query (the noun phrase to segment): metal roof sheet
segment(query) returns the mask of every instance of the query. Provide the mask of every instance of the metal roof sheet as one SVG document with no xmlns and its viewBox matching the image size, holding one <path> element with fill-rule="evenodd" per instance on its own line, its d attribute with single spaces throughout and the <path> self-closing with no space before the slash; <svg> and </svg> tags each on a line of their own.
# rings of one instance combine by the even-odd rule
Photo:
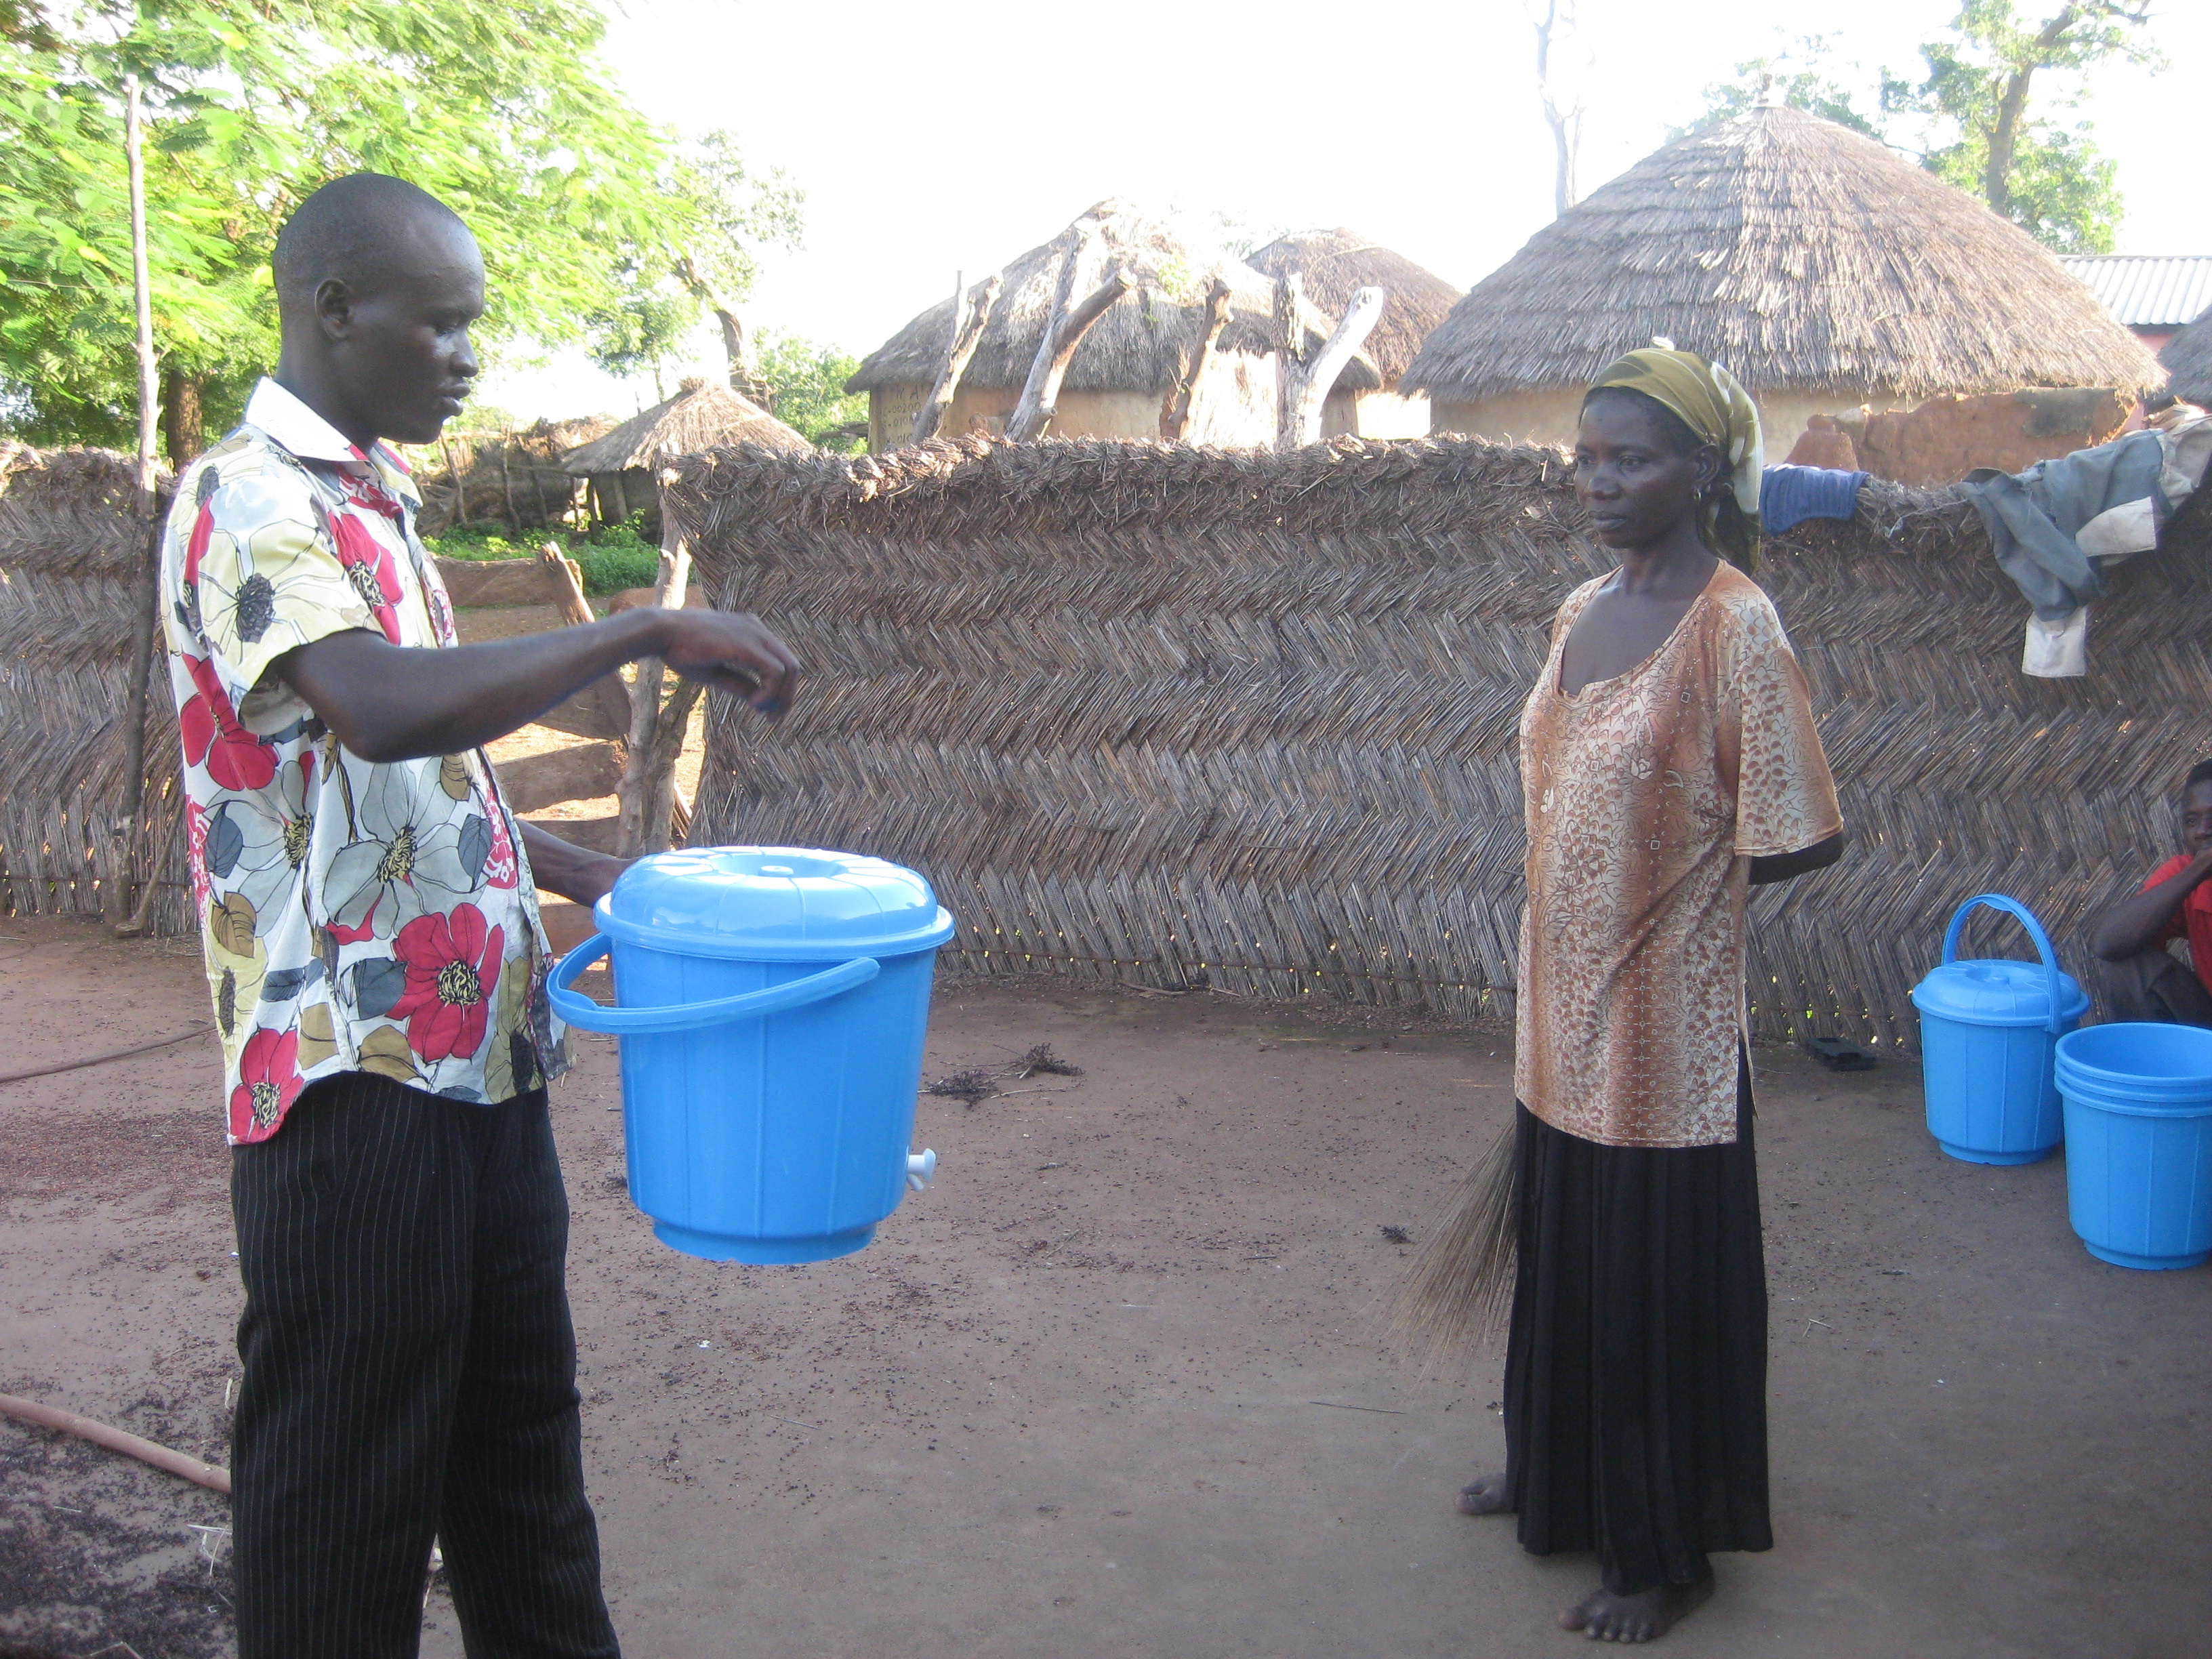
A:
<svg viewBox="0 0 2212 1659">
<path fill-rule="evenodd" d="M 2090 288 L 2124 325 L 2139 329 L 2179 329 L 2212 308 L 2212 254 L 2173 256 L 2137 255 L 2062 256 L 2060 263 Z"/>
</svg>

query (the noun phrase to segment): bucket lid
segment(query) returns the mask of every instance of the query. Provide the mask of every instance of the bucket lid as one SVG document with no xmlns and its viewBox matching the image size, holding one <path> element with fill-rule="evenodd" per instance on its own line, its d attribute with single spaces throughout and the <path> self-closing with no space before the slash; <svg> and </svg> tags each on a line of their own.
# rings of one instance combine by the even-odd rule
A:
<svg viewBox="0 0 2212 1659">
<path fill-rule="evenodd" d="M 836 961 L 913 952 L 941 945 L 954 932 L 953 921 L 920 873 L 880 859 L 840 852 L 775 847 L 725 847 L 685 849 L 647 856 L 630 866 L 594 909 L 598 927 L 618 941 L 670 952 L 753 960 Z"/>
<path fill-rule="evenodd" d="M 1979 959 L 1948 963 L 1933 969 L 1911 992 L 1912 1000 L 1923 1013 L 1983 1026 L 2039 1026 L 2051 1024 L 2049 972 L 2042 963 L 2006 959 Z M 2062 1026 L 2079 1018 L 2088 1009 L 2089 998 L 2076 980 L 2062 971 L 2057 974 L 2061 1006 L 2056 1013 Z"/>
</svg>

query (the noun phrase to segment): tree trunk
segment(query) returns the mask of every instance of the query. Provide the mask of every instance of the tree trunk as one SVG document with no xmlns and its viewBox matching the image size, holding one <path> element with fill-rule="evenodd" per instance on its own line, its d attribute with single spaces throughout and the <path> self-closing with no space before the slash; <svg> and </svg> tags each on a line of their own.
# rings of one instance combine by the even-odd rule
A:
<svg viewBox="0 0 2212 1659">
<path fill-rule="evenodd" d="M 1118 266 L 1108 283 L 1077 307 L 1073 300 L 1091 246 L 1098 234 L 1097 222 L 1085 217 L 1071 225 L 1061 235 L 1061 260 L 1053 306 L 1017 407 L 1007 421 L 1006 436 L 1022 442 L 1043 434 L 1055 412 L 1057 392 L 1083 333 L 1128 288 L 1128 278 Z M 1077 313 L 1088 313 L 1077 326 Z"/>
<path fill-rule="evenodd" d="M 1988 140 L 1983 182 L 1985 202 L 1996 213 L 2008 217 L 2010 204 L 2009 179 L 2016 154 L 2019 128 L 2025 112 L 2034 71 L 2057 51 L 2080 15 L 2079 6 L 2069 3 L 2039 33 L 2026 60 L 2019 64 L 2008 76 Z"/>
<path fill-rule="evenodd" d="M 744 397 L 765 409 L 772 409 L 773 395 L 759 371 L 754 339 L 734 306 L 688 255 L 677 261 L 676 273 L 690 291 L 714 313 L 722 334 L 729 369 L 729 385 Z"/>
<path fill-rule="evenodd" d="M 162 372 L 161 396 L 162 441 L 172 470 L 179 472 L 206 448 L 203 404 L 206 378 L 169 368 Z"/>
<path fill-rule="evenodd" d="M 910 441 L 918 444 L 937 434 L 955 398 L 959 383 L 976 349 L 1002 287 L 1003 277 L 995 272 L 982 286 L 971 308 L 964 284 L 964 272 L 957 284 L 955 313 L 946 358 L 927 401 L 915 416 Z"/>
<path fill-rule="evenodd" d="M 1301 445 L 1320 441 L 1324 405 L 1338 379 L 1377 323 L 1387 298 L 1386 289 L 1370 285 L 1359 289 L 1327 343 L 1310 362 L 1295 370 L 1297 383 L 1293 410 L 1293 442 Z"/>
<path fill-rule="evenodd" d="M 1303 282 L 1301 273 L 1292 271 L 1276 280 L 1273 298 L 1273 328 L 1278 369 L 1276 448 L 1290 449 L 1297 443 L 1297 408 L 1301 371 Z"/>
<path fill-rule="evenodd" d="M 158 594 L 159 527 L 156 521 L 155 440 L 158 380 L 152 327 L 139 81 L 135 74 L 125 77 L 126 100 L 125 143 L 131 207 L 136 312 L 136 347 L 139 373 L 137 513 L 141 531 L 138 568 L 133 574 L 130 675 L 125 716 L 124 796 L 121 810 L 111 823 L 111 855 L 102 887 L 102 912 L 112 929 L 133 932 L 130 889 L 134 875 L 150 887 L 158 872 L 137 869 L 144 792 L 144 746 Z"/>
<path fill-rule="evenodd" d="M 1228 321 L 1231 290 L 1224 277 L 1216 275 L 1206 295 L 1206 324 L 1187 369 L 1170 394 L 1169 404 L 1162 420 L 1162 436 L 1170 441 L 1186 441 L 1193 422 L 1194 398 L 1204 371 Z"/>
<path fill-rule="evenodd" d="M 1531 16 L 1537 39 L 1536 70 L 1539 95 L 1546 122 L 1553 137 L 1555 149 L 1555 215 L 1565 215 L 1578 200 L 1576 167 L 1583 111 L 1580 103 L 1562 104 L 1553 68 L 1554 44 L 1572 37 L 1576 26 L 1573 0 L 1541 0 L 1541 17 Z"/>
<path fill-rule="evenodd" d="M 659 659 L 648 657 L 637 662 L 635 680 L 630 690 L 631 708 L 628 758 L 618 793 L 620 854 L 629 858 L 667 849 L 671 828 L 668 802 L 675 759 L 682 746 L 683 727 L 696 694 L 685 701 L 681 686 L 665 716 L 659 702 L 664 666 Z M 653 604 L 663 608 L 681 608 L 686 597 L 690 560 L 687 546 L 675 531 L 672 515 L 663 514 L 664 541 Z M 665 717 L 675 725 L 672 745 L 659 742 Z"/>
</svg>

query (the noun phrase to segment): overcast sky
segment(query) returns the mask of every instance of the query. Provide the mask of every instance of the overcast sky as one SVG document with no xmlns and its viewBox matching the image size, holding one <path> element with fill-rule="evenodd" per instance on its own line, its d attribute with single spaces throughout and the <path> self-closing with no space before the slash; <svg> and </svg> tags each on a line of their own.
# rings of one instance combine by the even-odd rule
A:
<svg viewBox="0 0 2212 1659">
<path fill-rule="evenodd" d="M 1213 0 L 1124 0 L 1109 9 L 1040 0 L 926 6 L 877 0 L 611 0 L 607 56 L 632 96 L 653 118 L 690 135 L 726 127 L 756 162 L 781 166 L 807 193 L 805 249 L 773 257 L 749 306 L 757 326 L 785 329 L 863 354 L 951 289 L 956 269 L 975 277 L 1050 237 L 1086 205 L 1109 195 L 1204 220 L 1218 212 L 1263 231 L 1346 224 L 1406 254 L 1464 289 L 1495 268 L 1552 216 L 1553 149 L 1534 94 L 1532 36 L 1521 0 L 1400 0 L 1369 7 Z M 1778 52 L 1819 30 L 1846 63 L 1906 73 L 1955 9 L 1955 0 L 1767 0 L 1740 29 L 1715 26 L 1735 8 L 1661 0 L 1581 0 L 1582 33 L 1590 59 L 1581 171 L 1584 194 L 1659 145 L 1738 61 Z M 2120 252 L 2212 252 L 2212 211 L 2192 89 L 2212 84 L 2212 3 L 2160 0 L 2155 39 L 2171 63 L 2161 73 L 2111 66 L 2078 112 L 2118 167 L 2127 208 Z M 635 410 L 653 387 L 601 376 L 573 349 L 530 368 L 496 350 L 480 398 L 526 417 Z M 698 366 L 718 368 L 719 344 L 702 335 Z"/>
</svg>

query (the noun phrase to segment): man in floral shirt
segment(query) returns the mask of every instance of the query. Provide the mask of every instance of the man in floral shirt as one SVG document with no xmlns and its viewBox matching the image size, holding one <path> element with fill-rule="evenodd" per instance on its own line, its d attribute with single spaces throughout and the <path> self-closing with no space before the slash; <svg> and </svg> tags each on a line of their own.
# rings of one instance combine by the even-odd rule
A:
<svg viewBox="0 0 2212 1659">
<path fill-rule="evenodd" d="M 544 1091 L 567 1059 L 544 992 L 549 959 L 535 887 L 589 904 L 611 887 L 622 862 L 569 846 L 512 816 L 481 748 L 627 661 L 650 653 L 775 714 L 791 694 L 796 663 L 754 618 L 646 610 L 553 634 L 460 648 L 445 593 L 413 528 L 419 499 L 389 441 L 434 441 L 477 372 L 467 331 L 483 308 L 483 267 L 466 227 L 433 198 L 395 179 L 357 173 L 314 192 L 284 229 L 275 254 L 283 355 L 234 431 L 181 478 L 162 553 L 163 615 L 185 757 L 191 862 L 223 1054 L 245 1310 L 233 1462 L 240 1659 L 414 1653 L 423 1569 L 439 1533 L 471 1651 L 600 1656 L 617 1652 L 599 1589 L 595 1524 L 583 1494 L 564 1265 L 567 1213 Z"/>
</svg>

